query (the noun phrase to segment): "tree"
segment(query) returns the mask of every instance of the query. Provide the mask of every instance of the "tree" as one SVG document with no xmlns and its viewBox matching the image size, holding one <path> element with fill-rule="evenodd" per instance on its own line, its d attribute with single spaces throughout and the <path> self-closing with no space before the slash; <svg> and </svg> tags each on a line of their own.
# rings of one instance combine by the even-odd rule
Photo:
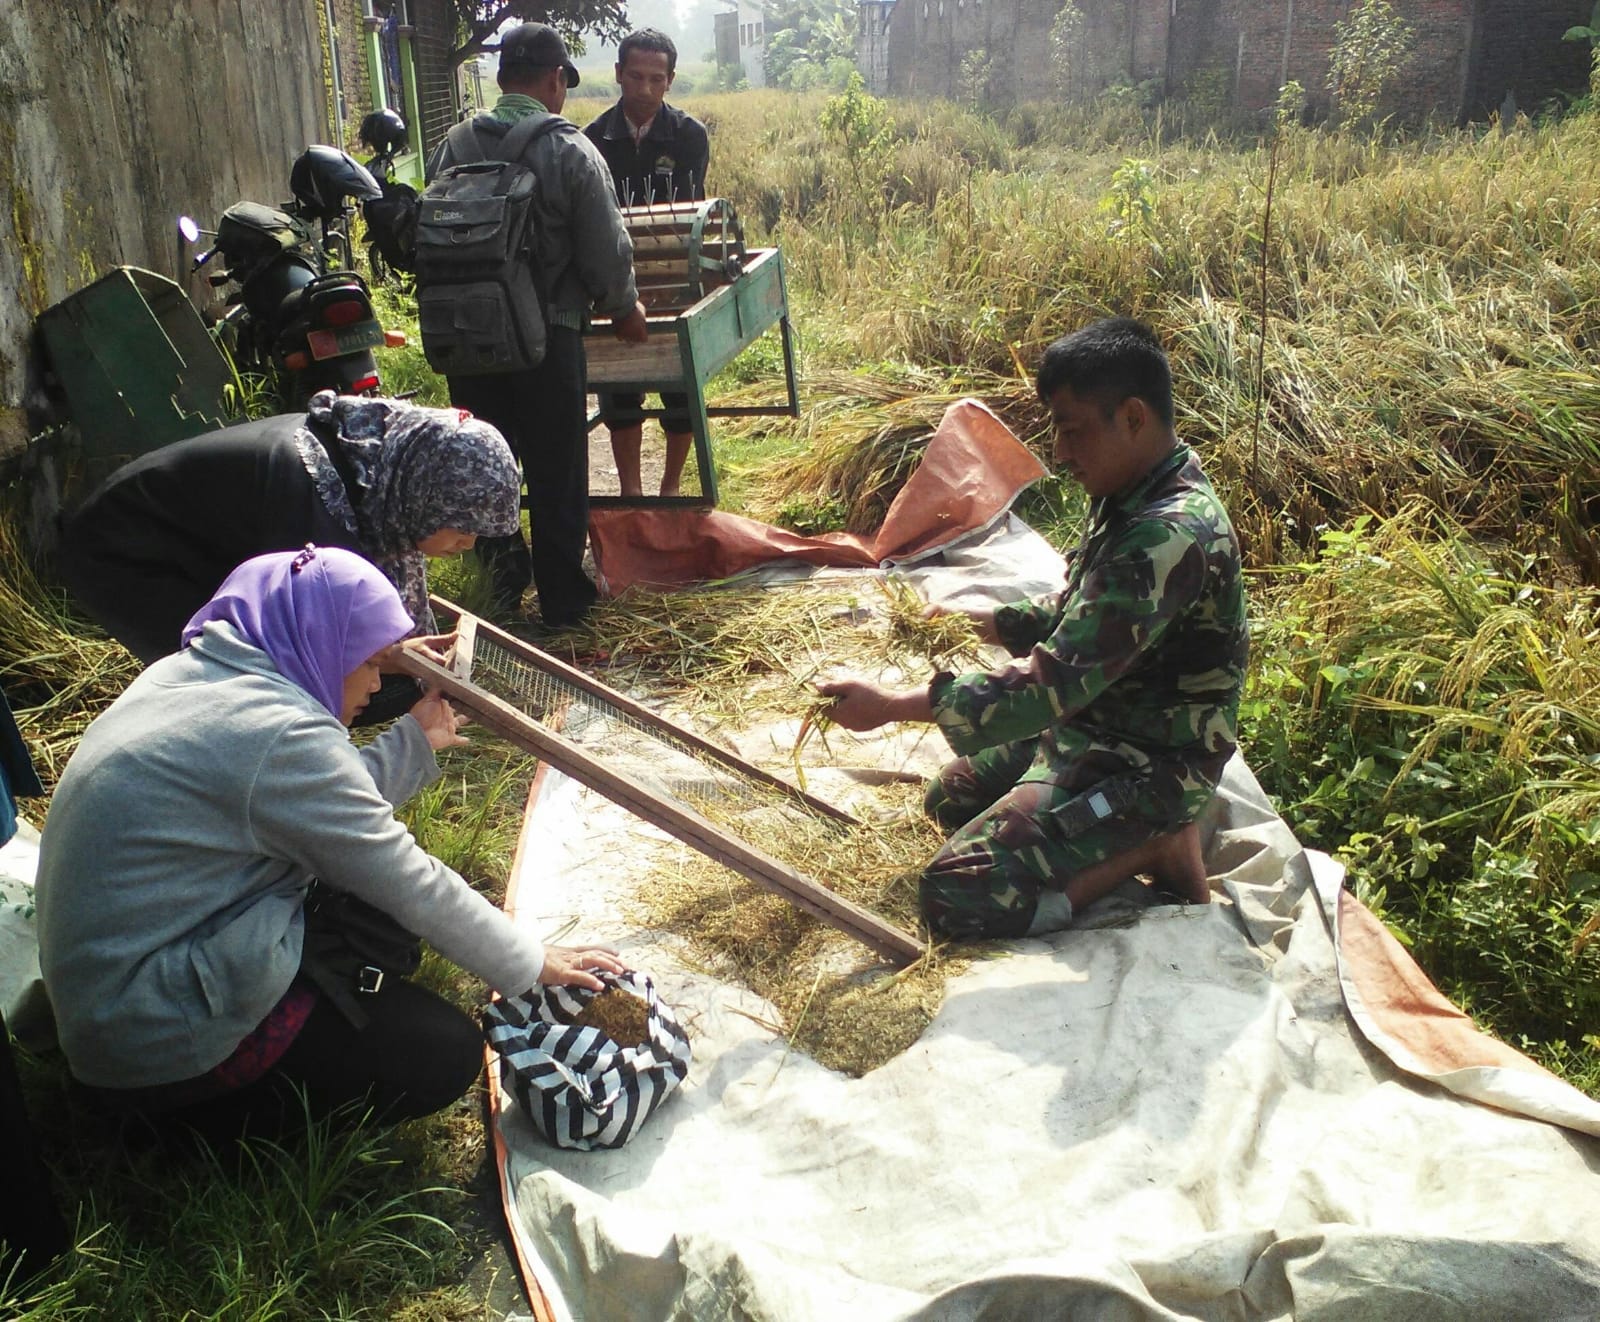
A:
<svg viewBox="0 0 1600 1322">
<path fill-rule="evenodd" d="M 1082 99 L 1087 91 L 1089 70 L 1084 41 L 1085 17 L 1078 5 L 1069 0 L 1061 8 L 1052 24 L 1049 35 L 1050 67 L 1056 90 L 1067 101 Z"/>
<path fill-rule="evenodd" d="M 865 196 L 875 191 L 873 177 L 892 147 L 894 127 L 887 102 L 867 92 L 859 71 L 851 69 L 843 93 L 828 99 L 819 118 L 819 125 L 824 133 L 842 141 L 859 196 Z"/>
<path fill-rule="evenodd" d="M 1386 0 L 1362 0 L 1346 19 L 1335 23 L 1327 86 L 1335 96 L 1339 121 L 1350 127 L 1372 118 L 1387 90 L 1394 84 L 1412 54 L 1416 30 L 1399 16 Z"/>
<path fill-rule="evenodd" d="M 534 21 L 546 23 L 560 31 L 575 55 L 584 52 L 583 34 L 588 33 L 605 43 L 617 41 L 631 29 L 624 0 L 459 0 L 454 0 L 459 32 L 465 35 L 465 42 L 450 53 L 452 71 L 468 60 L 485 53 L 505 23 Z"/>
<path fill-rule="evenodd" d="M 801 90 L 817 86 L 842 86 L 855 65 L 856 10 L 851 0 L 775 0 L 765 6 L 766 76 L 770 85 Z"/>
</svg>

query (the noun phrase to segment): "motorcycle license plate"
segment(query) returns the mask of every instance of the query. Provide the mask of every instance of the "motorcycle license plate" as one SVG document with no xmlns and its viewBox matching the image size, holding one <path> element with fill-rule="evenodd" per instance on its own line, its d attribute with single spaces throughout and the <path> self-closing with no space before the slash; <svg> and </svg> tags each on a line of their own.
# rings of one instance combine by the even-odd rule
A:
<svg viewBox="0 0 1600 1322">
<path fill-rule="evenodd" d="M 313 359 L 319 361 L 384 345 L 384 333 L 381 323 L 375 318 L 338 328 L 317 330 L 308 333 L 307 340 Z"/>
</svg>

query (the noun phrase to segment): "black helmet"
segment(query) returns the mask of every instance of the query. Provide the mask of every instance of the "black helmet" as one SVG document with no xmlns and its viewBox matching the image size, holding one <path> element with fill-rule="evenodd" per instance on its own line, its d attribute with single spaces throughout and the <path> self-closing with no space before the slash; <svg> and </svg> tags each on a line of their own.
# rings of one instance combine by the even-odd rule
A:
<svg viewBox="0 0 1600 1322">
<path fill-rule="evenodd" d="M 329 219 L 340 214 L 346 196 L 364 200 L 379 197 L 382 191 L 370 172 L 347 153 L 331 146 L 313 144 L 295 160 L 290 177 L 291 191 L 305 213 L 316 218 Z"/>
<path fill-rule="evenodd" d="M 408 145 L 407 125 L 401 115 L 393 109 L 374 110 L 364 117 L 359 128 L 359 141 L 376 152 L 396 152 Z"/>
</svg>

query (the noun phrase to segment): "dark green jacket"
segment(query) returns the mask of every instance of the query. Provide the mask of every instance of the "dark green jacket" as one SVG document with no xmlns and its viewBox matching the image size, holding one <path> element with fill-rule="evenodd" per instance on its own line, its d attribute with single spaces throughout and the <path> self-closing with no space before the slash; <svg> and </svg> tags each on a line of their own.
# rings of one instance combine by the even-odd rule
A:
<svg viewBox="0 0 1600 1322">
<path fill-rule="evenodd" d="M 1130 490 L 1094 502 L 1083 538 L 1069 560 L 1065 591 L 1000 609 L 995 619 L 1002 642 L 1018 660 L 998 672 L 936 676 L 930 690 L 937 722 L 955 751 L 962 754 L 1041 735 L 1041 756 L 1025 779 L 1044 779 L 1092 748 L 1115 751 L 1136 767 L 1153 760 L 1175 760 L 1217 772 L 1235 746 L 1237 715 L 1247 660 L 1247 622 L 1239 546 L 1228 515 L 1188 446 L 1180 445 Z"/>
</svg>

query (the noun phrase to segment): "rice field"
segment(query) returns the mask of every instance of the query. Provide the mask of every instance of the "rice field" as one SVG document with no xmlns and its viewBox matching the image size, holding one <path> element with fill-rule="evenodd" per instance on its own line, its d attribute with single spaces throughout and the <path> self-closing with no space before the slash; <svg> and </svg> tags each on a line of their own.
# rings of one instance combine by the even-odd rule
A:
<svg viewBox="0 0 1600 1322">
<path fill-rule="evenodd" d="M 858 530 L 872 526 L 917 458 L 920 439 L 951 397 L 976 394 L 1043 453 L 1044 419 L 1032 397 L 1030 369 L 1049 340 L 1096 316 L 1129 313 L 1150 321 L 1171 351 L 1181 435 L 1196 446 L 1234 514 L 1252 571 L 1256 647 L 1242 733 L 1246 756 L 1303 840 L 1339 855 L 1357 888 L 1449 994 L 1500 1034 L 1591 1091 L 1600 1091 L 1600 835 L 1588 817 L 1600 755 L 1587 696 L 1596 647 L 1600 496 L 1600 117 L 1587 110 L 1556 120 L 1380 136 L 1295 128 L 1236 136 L 1172 131 L 1178 117 L 1032 105 L 991 118 L 948 104 L 882 103 L 889 131 L 871 153 L 824 129 L 826 99 L 752 93 L 696 103 L 714 129 L 712 190 L 739 199 L 752 242 L 783 246 L 801 349 L 804 415 L 798 422 L 745 424 L 721 443 L 727 491 L 756 516 Z M 1047 480 L 1023 498 L 1022 512 L 1066 546 L 1082 513 L 1074 493 Z M 771 389 L 771 369 L 736 382 L 737 391 Z"/>
</svg>

